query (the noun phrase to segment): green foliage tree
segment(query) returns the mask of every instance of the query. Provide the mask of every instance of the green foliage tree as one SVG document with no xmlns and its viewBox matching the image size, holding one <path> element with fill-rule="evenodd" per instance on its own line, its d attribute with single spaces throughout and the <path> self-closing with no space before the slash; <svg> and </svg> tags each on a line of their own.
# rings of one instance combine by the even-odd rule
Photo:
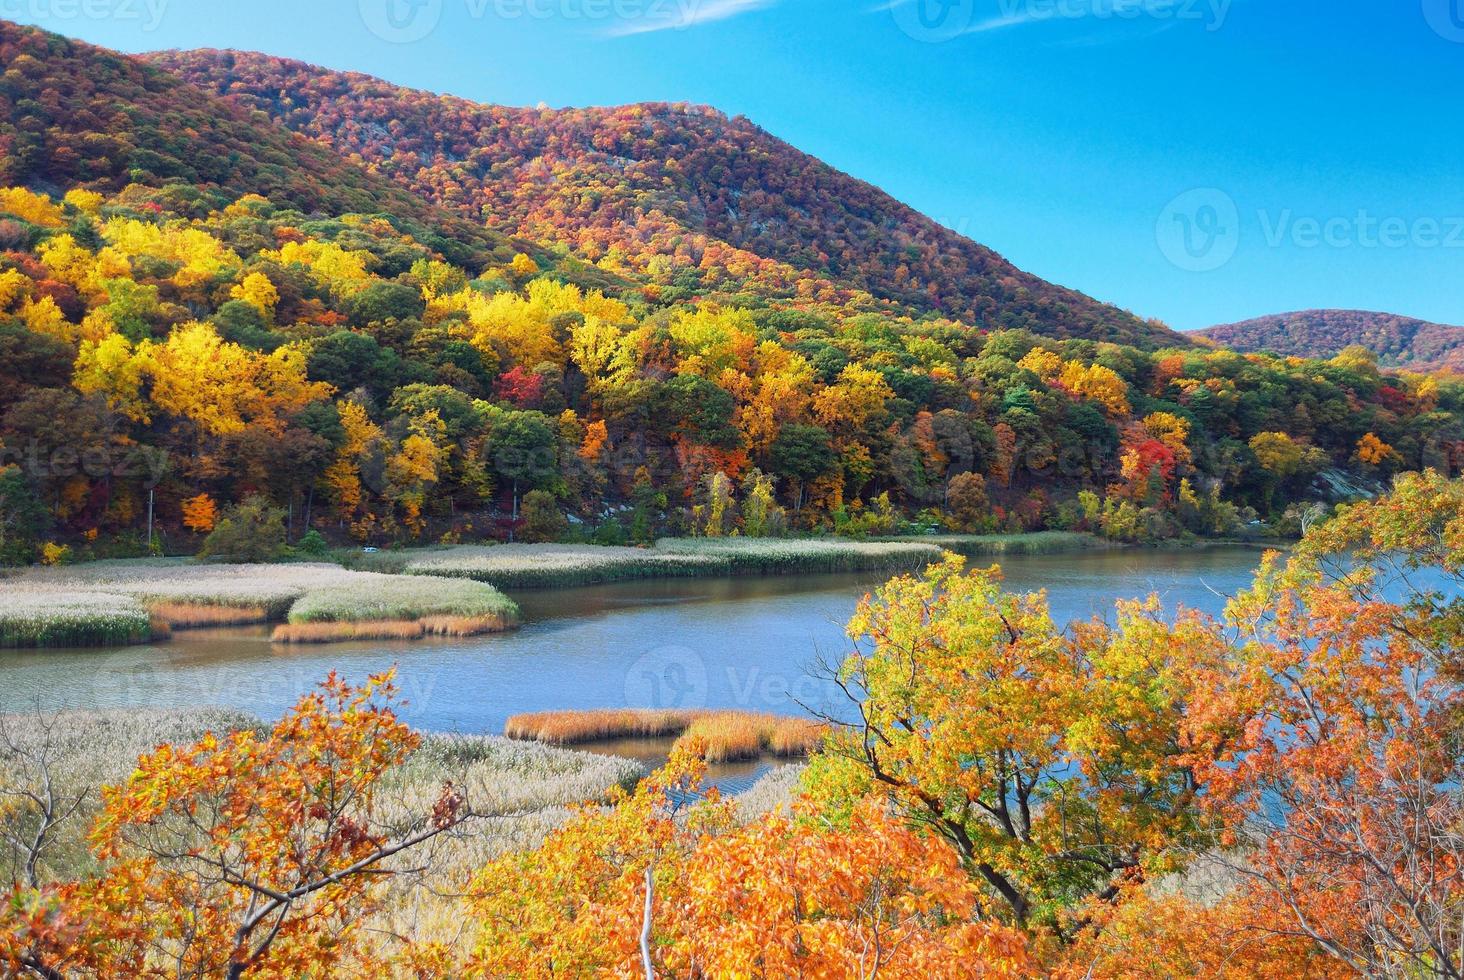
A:
<svg viewBox="0 0 1464 980">
<path fill-rule="evenodd" d="M 568 532 L 568 522 L 553 494 L 543 490 L 534 490 L 524 494 L 521 511 L 522 525 L 518 535 L 525 542 L 552 542 L 560 539 Z"/>
<path fill-rule="evenodd" d="M 208 560 L 235 562 L 270 562 L 279 560 L 284 554 L 286 548 L 285 513 L 280 509 L 272 506 L 266 498 L 254 494 L 227 510 L 200 547 L 199 557 Z"/>
</svg>

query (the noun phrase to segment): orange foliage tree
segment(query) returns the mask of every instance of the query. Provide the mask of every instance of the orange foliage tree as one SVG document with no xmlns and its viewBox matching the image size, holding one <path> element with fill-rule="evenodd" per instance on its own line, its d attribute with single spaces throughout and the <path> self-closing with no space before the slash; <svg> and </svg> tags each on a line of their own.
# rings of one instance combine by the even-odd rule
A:
<svg viewBox="0 0 1464 980">
<path fill-rule="evenodd" d="M 447 784 L 432 810 L 399 827 L 381 824 L 374 806 L 382 777 L 417 748 L 420 738 L 395 716 L 392 676 L 385 673 L 355 688 L 333 675 L 266 733 L 244 730 L 225 736 L 208 735 L 191 747 L 163 746 L 143 758 L 126 784 L 108 788 L 91 841 L 104 869 L 96 879 L 48 890 L 16 889 L 0 922 L 0 959 L 43 977 L 294 977 L 327 973 L 359 953 L 361 917 L 379 901 L 383 862 L 454 827 L 471 815 L 458 788 Z"/>
<path fill-rule="evenodd" d="M 689 803 L 704 771 L 695 743 L 675 753 L 669 765 L 605 811 L 588 808 L 534 851 L 509 856 L 482 871 L 471 904 L 480 932 L 467 977 L 653 975 L 666 978 L 711 976 L 1014 977 L 1030 975 L 1032 961 L 1022 934 L 978 917 L 979 895 L 959 870 L 959 856 L 939 839 L 912 829 L 876 801 L 861 802 L 845 827 L 831 826 L 810 810 L 797 817 L 775 814 L 737 827 L 735 806 L 712 794 L 703 802 Z"/>
<path fill-rule="evenodd" d="M 1224 910 L 1252 934 L 1305 938 L 1340 964 L 1361 974 L 1448 977 L 1464 972 L 1464 929 L 1456 912 L 1464 898 L 1464 756 L 1460 752 L 1460 650 L 1464 648 L 1464 484 L 1430 472 L 1402 477 L 1388 497 L 1349 508 L 1311 533 L 1288 563 L 1268 556 L 1253 588 L 1232 602 L 1228 615 L 1242 637 L 1237 656 L 1200 689 L 1187 726 L 1210 806 L 1231 827 L 1226 843 L 1240 851 L 1234 867 L 1241 883 Z"/>
</svg>

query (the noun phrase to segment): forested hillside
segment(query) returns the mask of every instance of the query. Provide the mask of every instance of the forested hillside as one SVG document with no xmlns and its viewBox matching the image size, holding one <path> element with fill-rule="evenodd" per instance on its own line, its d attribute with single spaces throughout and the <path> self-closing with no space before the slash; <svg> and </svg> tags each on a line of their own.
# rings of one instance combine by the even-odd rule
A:
<svg viewBox="0 0 1464 980">
<path fill-rule="evenodd" d="M 291 128 L 358 157 L 404 186 L 505 232 L 560 243 L 612 268 L 648 273 L 666 298 L 680 300 L 709 295 L 815 299 L 862 309 L 931 312 L 990 328 L 1025 328 L 1044 334 L 1156 346 L 1181 344 L 1172 332 L 1018 270 L 996 253 L 937 224 L 871 186 L 835 170 L 751 124 L 702 106 L 667 104 L 560 110 L 497 107 L 400 87 L 376 79 L 248 52 L 162 52 L 151 59 L 191 81 L 269 114 Z"/>
<path fill-rule="evenodd" d="M 1349 346 L 1362 346 L 1377 355 L 1382 364 L 1419 370 L 1447 370 L 1464 373 L 1464 327 L 1448 326 L 1396 315 L 1352 310 L 1314 310 L 1258 318 L 1238 323 L 1212 327 L 1199 333 L 1223 345 L 1242 351 L 1262 350 L 1280 354 L 1308 357 L 1330 357 Z"/>
<path fill-rule="evenodd" d="M 310 528 L 341 541 L 418 542 L 524 535 L 620 542 L 663 534 L 894 533 L 908 524 L 967 530 L 1089 529 L 1126 540 L 1231 532 L 1256 515 L 1282 520 L 1324 470 L 1374 485 L 1400 469 L 1461 466 L 1463 382 L 1381 370 L 1357 349 L 1325 361 L 1278 359 L 1189 346 L 1157 350 L 1058 336 L 1064 328 L 1037 316 L 1031 329 L 976 330 L 969 321 L 868 309 L 840 287 L 812 278 L 787 302 L 748 294 L 697 301 L 655 284 L 657 259 L 640 270 L 478 230 L 314 144 L 133 60 L 28 30 L 5 27 L 8 171 L 17 186 L 0 190 L 0 540 L 7 561 L 26 561 L 68 545 L 90 556 L 147 550 L 148 513 L 168 549 L 190 549 L 235 506 L 277 509 L 292 541 Z M 611 126 L 601 142 L 629 138 Z"/>
<path fill-rule="evenodd" d="M 73 189 L 61 203 L 21 188 L 0 192 L 0 230 L 10 244 L 0 272 L 0 431 L 8 465 L 0 497 L 9 557 L 25 560 L 48 537 L 81 543 L 135 539 L 153 486 L 157 521 L 176 545 L 211 527 L 220 509 L 256 494 L 287 512 L 295 535 L 307 525 L 365 542 L 472 538 L 505 533 L 523 494 L 533 491 L 539 529 L 576 517 L 601 541 L 645 540 L 658 533 L 777 532 L 790 526 L 888 534 L 902 513 L 979 531 L 1088 527 L 1127 539 L 1230 531 L 1239 505 L 1277 513 L 1324 467 L 1341 466 L 1377 476 L 1425 464 L 1458 468 L 1464 385 L 1419 375 L 1384 376 L 1362 355 L 1310 363 L 1195 349 L 1156 353 L 1006 330 L 982 336 L 957 323 L 707 305 L 654 309 L 557 281 L 523 254 L 479 272 L 459 268 L 380 217 L 307 215 L 256 196 L 216 200 L 203 218 L 172 211 L 173 191 L 132 186 L 113 196 Z"/>
</svg>

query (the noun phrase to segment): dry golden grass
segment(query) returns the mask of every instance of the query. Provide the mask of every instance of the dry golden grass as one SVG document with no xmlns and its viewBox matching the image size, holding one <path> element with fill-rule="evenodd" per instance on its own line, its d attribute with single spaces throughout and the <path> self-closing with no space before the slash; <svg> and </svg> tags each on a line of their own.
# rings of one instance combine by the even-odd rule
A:
<svg viewBox="0 0 1464 980">
<path fill-rule="evenodd" d="M 679 710 L 628 709 L 598 709 L 581 711 L 553 711 L 515 715 L 507 720 L 504 732 L 509 738 L 538 741 L 556 745 L 569 745 L 631 737 L 652 737 L 678 735 L 693 721 L 694 712 Z"/>
<path fill-rule="evenodd" d="M 701 741 L 708 762 L 723 762 L 750 759 L 766 753 L 786 757 L 806 755 L 820 744 L 827 727 L 811 719 L 729 710 L 602 709 L 585 711 L 557 711 L 511 716 L 504 729 L 509 738 L 539 741 L 557 745 L 583 744 L 624 738 L 677 736 Z"/>
<path fill-rule="evenodd" d="M 335 621 L 289 623 L 276 625 L 271 637 L 271 642 L 306 644 L 375 640 L 415 640 L 426 636 L 465 637 L 505 631 L 513 627 L 513 621 L 504 615 L 485 616 L 430 616 L 419 620 Z"/>
<path fill-rule="evenodd" d="M 270 640 L 275 643 L 318 644 L 362 640 L 413 640 L 422 638 L 425 634 L 424 625 L 418 621 L 369 621 L 365 622 L 333 622 L 289 623 L 276 626 Z"/>
<path fill-rule="evenodd" d="M 500 614 L 474 616 L 440 615 L 423 617 L 420 621 L 426 635 L 452 637 L 465 637 L 507 631 L 514 628 L 517 620 L 512 616 Z"/>
<path fill-rule="evenodd" d="M 762 754 L 764 725 L 762 716 L 727 713 L 717 713 L 696 718 L 678 740 L 678 744 L 700 740 L 705 759 L 714 763 L 754 759 Z"/>
<path fill-rule="evenodd" d="M 145 605 L 154 618 L 164 621 L 174 630 L 250 625 L 266 623 L 273 618 L 269 609 L 263 606 L 242 606 L 238 607 L 179 602 L 157 601 Z"/>
<path fill-rule="evenodd" d="M 805 756 L 820 746 L 828 730 L 828 725 L 806 718 L 778 718 L 766 739 L 766 748 L 772 754 L 784 757 Z"/>
</svg>

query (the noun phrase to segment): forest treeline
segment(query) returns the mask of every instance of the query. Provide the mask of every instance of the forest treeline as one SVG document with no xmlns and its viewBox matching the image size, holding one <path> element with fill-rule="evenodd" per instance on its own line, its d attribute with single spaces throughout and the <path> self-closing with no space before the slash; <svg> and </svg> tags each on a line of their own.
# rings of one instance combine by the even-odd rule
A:
<svg viewBox="0 0 1464 980">
<path fill-rule="evenodd" d="M 1021 330 L 978 331 L 956 321 L 848 311 L 836 304 L 652 303 L 639 288 L 608 292 L 577 286 L 525 253 L 482 253 L 465 266 L 415 236 L 415 224 L 385 215 L 303 213 L 264 198 L 171 184 L 130 185 L 111 195 L 78 187 L 56 198 L 19 187 L 0 191 L 0 511 L 7 559 L 32 560 L 49 541 L 92 555 L 142 550 L 147 512 L 173 548 L 193 542 L 233 506 L 262 500 L 283 511 L 292 537 L 312 527 L 343 540 L 384 543 L 504 536 L 530 518 L 532 535 L 648 540 L 661 533 L 770 535 L 797 529 L 892 534 L 909 522 L 972 531 L 1089 529 L 1127 540 L 1230 532 L 1256 516 L 1300 522 L 1294 506 L 1322 471 L 1380 483 L 1399 470 L 1460 467 L 1462 383 L 1455 377 L 1383 372 L 1358 348 L 1321 362 L 1189 347 L 1153 351 L 1085 340 L 1057 340 Z"/>
</svg>

